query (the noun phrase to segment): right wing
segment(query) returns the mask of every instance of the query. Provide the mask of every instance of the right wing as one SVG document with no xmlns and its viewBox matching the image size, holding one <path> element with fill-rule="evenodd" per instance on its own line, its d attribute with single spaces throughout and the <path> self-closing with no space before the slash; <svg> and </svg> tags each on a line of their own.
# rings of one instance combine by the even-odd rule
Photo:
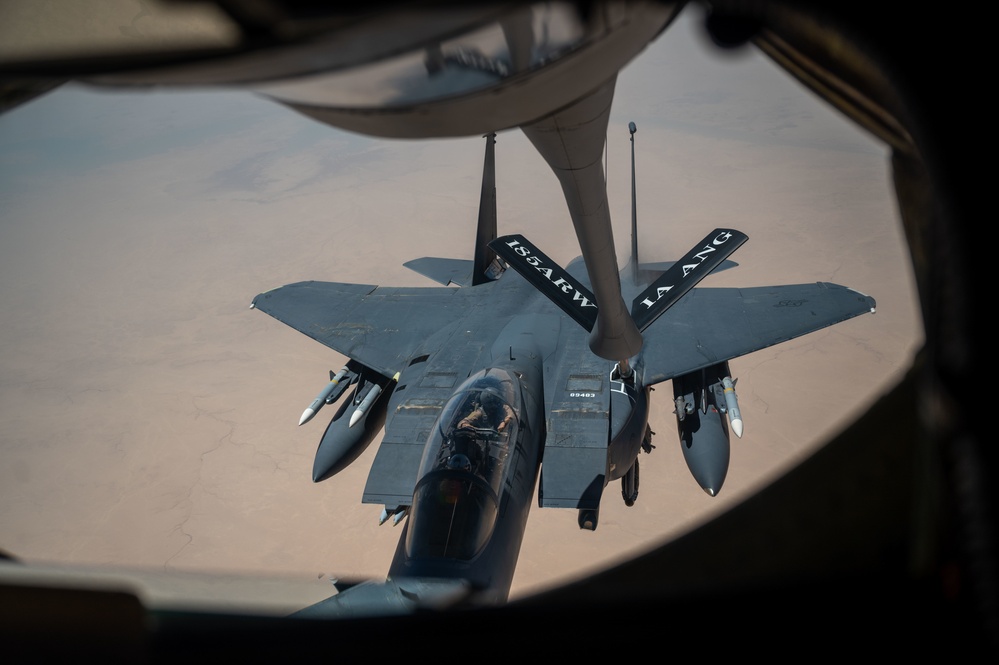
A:
<svg viewBox="0 0 999 665">
<path fill-rule="evenodd" d="M 469 314 L 482 299 L 474 290 L 442 287 L 414 288 L 378 287 L 371 285 L 309 281 L 287 285 L 258 295 L 251 305 L 334 350 L 390 378 L 404 367 L 406 363 L 438 333 Z"/>
<path fill-rule="evenodd" d="M 694 288 L 646 331 L 643 352 L 645 367 L 644 384 L 651 385 L 768 347 L 875 310 L 874 298 L 835 283 L 820 283 L 746 288 Z"/>
</svg>

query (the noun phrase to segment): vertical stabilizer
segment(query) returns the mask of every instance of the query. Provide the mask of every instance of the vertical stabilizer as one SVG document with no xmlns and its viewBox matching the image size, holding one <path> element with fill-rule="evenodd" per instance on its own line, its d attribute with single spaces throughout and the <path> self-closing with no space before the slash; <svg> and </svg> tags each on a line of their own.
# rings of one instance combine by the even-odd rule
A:
<svg viewBox="0 0 999 665">
<path fill-rule="evenodd" d="M 479 285 L 495 279 L 497 257 L 494 251 L 488 246 L 497 236 L 497 208 L 495 182 L 495 133 L 486 134 L 486 145 L 474 255 L 474 264 L 472 276 L 472 285 Z"/>
<path fill-rule="evenodd" d="M 638 284 L 639 278 L 638 240 L 637 231 L 637 200 L 636 189 L 635 156 L 634 135 L 638 129 L 634 122 L 629 122 L 629 127 L 631 146 L 631 182 L 632 186 L 631 191 L 632 210 L 631 237 L 631 255 L 630 259 L 631 267 L 631 276 L 634 284 Z"/>
</svg>

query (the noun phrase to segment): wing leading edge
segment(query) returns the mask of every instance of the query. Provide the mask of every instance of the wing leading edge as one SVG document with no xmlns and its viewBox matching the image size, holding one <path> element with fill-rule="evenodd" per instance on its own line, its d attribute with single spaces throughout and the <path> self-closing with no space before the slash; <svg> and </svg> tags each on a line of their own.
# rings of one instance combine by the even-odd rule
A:
<svg viewBox="0 0 999 665">
<path fill-rule="evenodd" d="M 875 300 L 869 296 L 837 284 L 821 282 L 809 284 L 746 288 L 695 288 L 646 330 L 643 354 L 645 368 L 644 384 L 651 385 L 777 344 L 875 310 Z"/>
<path fill-rule="evenodd" d="M 251 305 L 324 345 L 386 376 L 391 376 L 404 367 L 420 348 L 426 349 L 435 336 L 457 321 L 467 316 L 472 309 L 478 306 L 477 297 L 470 297 L 472 290 L 444 287 L 406 288 L 378 287 L 371 285 L 309 281 L 287 285 L 258 295 Z"/>
</svg>

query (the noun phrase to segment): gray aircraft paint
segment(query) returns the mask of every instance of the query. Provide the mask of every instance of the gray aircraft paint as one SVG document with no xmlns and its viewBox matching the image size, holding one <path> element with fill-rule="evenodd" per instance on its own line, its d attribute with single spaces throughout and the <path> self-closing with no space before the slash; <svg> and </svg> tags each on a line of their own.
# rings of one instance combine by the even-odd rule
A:
<svg viewBox="0 0 999 665">
<path fill-rule="evenodd" d="M 648 401 L 652 385 L 676 379 L 675 390 L 686 390 L 690 403 L 714 419 L 710 445 L 692 444 L 691 417 L 680 428 L 685 458 L 695 478 L 712 497 L 720 490 L 728 464 L 728 424 L 725 419 L 728 360 L 874 310 L 874 299 L 848 288 L 828 283 L 746 288 L 692 288 L 647 323 L 642 350 L 629 360 L 634 371 L 626 380 L 615 375 L 616 363 L 591 353 L 585 323 L 560 310 L 549 297 L 557 293 L 578 304 L 562 287 L 571 277 L 572 293 L 588 293 L 592 282 L 580 258 L 563 270 L 520 236 L 494 240 L 492 247 L 524 248 L 525 274 L 536 274 L 535 285 L 513 270 L 471 286 L 401 288 L 313 281 L 287 285 L 256 296 L 253 306 L 351 359 L 351 368 L 381 386 L 392 384 L 372 418 L 385 418 L 384 435 L 370 470 L 361 501 L 384 505 L 383 518 L 406 515 L 419 488 L 421 463 L 425 463 L 445 406 L 469 377 L 496 367 L 519 378 L 518 440 L 510 443 L 509 474 L 495 496 L 496 522 L 475 555 L 461 559 L 412 557 L 406 540 L 412 523 L 406 522 L 389 575 L 392 581 L 462 580 L 463 600 L 498 603 L 508 595 L 538 474 L 538 499 L 541 506 L 575 508 L 581 528 L 596 529 L 603 488 L 620 478 L 628 505 L 637 497 L 638 454 L 649 450 Z M 729 267 L 725 253 L 704 252 L 711 238 L 736 238 L 735 249 L 746 237 L 737 231 L 716 229 L 677 263 L 664 265 L 667 277 Z M 471 284 L 485 261 L 425 258 L 414 261 L 420 273 L 442 282 L 459 273 Z M 325 616 L 352 612 L 343 601 L 359 591 L 346 590 L 308 613 Z M 642 269 L 647 284 L 621 279 L 622 297 L 638 297 L 664 273 Z M 354 457 L 375 437 L 372 427 L 363 437 L 352 438 L 341 454 Z M 488 136 L 483 192 L 493 189 L 493 136 Z M 478 239 L 495 230 L 495 214 L 480 215 Z M 396 594 L 398 588 L 364 586 L 366 594 Z M 440 590 L 453 601 L 455 586 L 431 584 L 424 588 Z M 424 602 L 433 603 L 437 593 L 428 590 Z M 347 418 L 343 406 L 334 418 Z"/>
</svg>

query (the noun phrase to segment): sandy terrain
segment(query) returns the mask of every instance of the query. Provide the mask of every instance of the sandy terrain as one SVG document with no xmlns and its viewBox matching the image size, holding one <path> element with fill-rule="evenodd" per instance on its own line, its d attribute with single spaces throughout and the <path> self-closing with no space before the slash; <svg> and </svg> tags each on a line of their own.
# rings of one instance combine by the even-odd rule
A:
<svg viewBox="0 0 999 665">
<path fill-rule="evenodd" d="M 247 306 L 255 294 L 303 278 L 400 285 L 432 285 L 400 264 L 420 256 L 470 257 L 482 162 L 481 138 L 423 142 L 371 140 L 325 128 L 265 100 L 237 92 L 115 94 L 68 86 L 0 118 L 0 548 L 29 562 L 288 577 L 302 593 L 280 601 L 290 606 L 329 594 L 328 575 L 384 577 L 401 529 L 376 525 L 380 507 L 359 503 L 375 444 L 343 474 L 318 485 L 309 481 L 313 455 L 329 413 L 299 429 L 298 417 L 344 358 Z M 609 193 L 622 258 L 628 243 L 629 190 L 627 121 L 637 121 L 639 216 L 643 260 L 672 260 L 716 226 L 732 225 L 751 237 L 733 258 L 741 265 L 704 283 L 715 286 L 834 281 L 868 293 L 878 300 L 878 312 L 732 362 L 747 433 L 735 442 L 727 483 L 718 498 L 707 497 L 688 474 L 677 442 L 667 384 L 654 395 L 655 451 L 642 459 L 641 494 L 635 507 L 624 507 L 616 484 L 607 488 L 598 531 L 580 532 L 574 511 L 533 510 L 512 592 L 523 595 L 652 547 L 736 503 L 813 449 L 901 376 L 920 341 L 914 290 L 892 197 L 885 151 L 818 102 L 760 56 L 712 61 L 680 22 L 621 74 L 609 135 Z M 521 133 L 501 132 L 497 145 L 500 232 L 523 232 L 555 259 L 566 263 L 578 253 L 557 181 Z"/>
</svg>

